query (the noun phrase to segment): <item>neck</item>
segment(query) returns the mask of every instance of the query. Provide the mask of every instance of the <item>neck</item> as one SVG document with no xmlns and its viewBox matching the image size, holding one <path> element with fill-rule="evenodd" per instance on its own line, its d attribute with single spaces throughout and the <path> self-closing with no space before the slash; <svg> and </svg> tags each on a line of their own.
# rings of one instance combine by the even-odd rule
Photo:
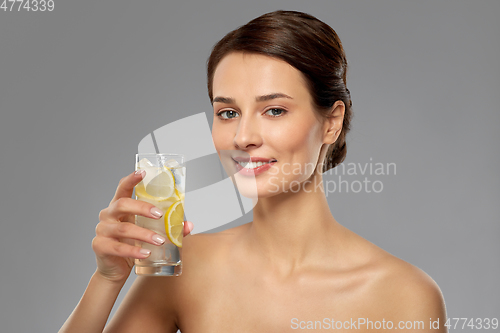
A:
<svg viewBox="0 0 500 333">
<path fill-rule="evenodd" d="M 271 266 L 286 275 L 294 271 L 315 263 L 319 259 L 324 260 L 327 256 L 331 256 L 332 246 L 335 246 L 335 239 L 340 229 L 340 225 L 336 222 L 331 213 L 324 193 L 321 174 L 316 173 L 298 190 L 290 191 L 266 198 L 260 198 L 254 209 L 254 219 L 250 226 L 249 238 L 251 249 L 259 249 L 259 255 L 263 256 Z"/>
</svg>

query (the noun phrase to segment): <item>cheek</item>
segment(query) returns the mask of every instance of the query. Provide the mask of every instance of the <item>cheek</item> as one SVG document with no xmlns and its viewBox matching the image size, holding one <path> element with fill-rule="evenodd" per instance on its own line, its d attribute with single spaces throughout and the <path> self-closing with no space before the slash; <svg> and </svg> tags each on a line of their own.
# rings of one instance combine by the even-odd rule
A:
<svg viewBox="0 0 500 333">
<path fill-rule="evenodd" d="M 280 152 L 281 157 L 286 159 L 291 163 L 306 163 L 315 158 L 317 152 L 321 146 L 318 129 L 316 124 L 309 124 L 305 121 L 299 126 L 285 126 L 276 131 L 269 131 L 270 135 L 268 137 L 272 145 L 274 145 L 277 151 Z"/>
<path fill-rule="evenodd" d="M 227 126 L 223 127 L 216 123 L 213 123 L 212 130 L 212 137 L 215 148 L 218 150 L 230 149 L 230 147 L 233 142 L 234 136 L 235 135 L 231 133 L 231 131 Z"/>
<path fill-rule="evenodd" d="M 279 130 L 269 131 L 267 137 L 268 141 L 268 145 L 273 147 L 273 150 L 277 152 L 276 158 L 280 161 L 279 165 L 276 165 L 277 169 L 272 171 L 274 175 L 280 174 L 290 181 L 293 179 L 299 181 L 309 178 L 316 166 L 321 142 L 318 137 L 318 129 L 316 124 L 308 124 L 307 121 L 303 121 L 300 127 L 295 122 L 295 126 L 282 126 Z"/>
</svg>

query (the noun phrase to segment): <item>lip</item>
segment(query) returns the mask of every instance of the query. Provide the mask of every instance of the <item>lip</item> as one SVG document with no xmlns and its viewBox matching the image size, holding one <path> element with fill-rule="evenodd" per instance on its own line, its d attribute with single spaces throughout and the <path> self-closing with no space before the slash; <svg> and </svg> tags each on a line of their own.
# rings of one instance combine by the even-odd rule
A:
<svg viewBox="0 0 500 333">
<path fill-rule="evenodd" d="M 278 161 L 274 158 L 252 157 L 233 157 L 238 174 L 245 176 L 256 176 L 268 170 L 273 165 Z M 249 169 L 242 166 L 237 162 L 270 162 L 260 166 L 256 168 Z"/>
<path fill-rule="evenodd" d="M 276 161 L 276 159 L 272 158 L 266 158 L 253 156 L 245 157 L 241 157 L 235 156 L 237 157 L 233 157 L 233 161 L 234 160 L 238 162 L 265 162 Z"/>
</svg>

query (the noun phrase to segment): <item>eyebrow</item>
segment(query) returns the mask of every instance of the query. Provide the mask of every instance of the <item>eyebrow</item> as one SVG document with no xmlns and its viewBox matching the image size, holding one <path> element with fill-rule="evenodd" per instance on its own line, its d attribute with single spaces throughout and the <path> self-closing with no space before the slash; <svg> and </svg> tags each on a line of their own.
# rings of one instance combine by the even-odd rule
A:
<svg viewBox="0 0 500 333">
<path fill-rule="evenodd" d="M 218 96 L 213 99 L 212 104 L 216 102 L 227 104 L 232 104 L 236 101 L 232 98 Z"/>
<path fill-rule="evenodd" d="M 293 98 L 283 93 L 271 93 L 273 94 L 264 95 L 256 97 L 256 102 L 261 102 L 279 98 L 282 98 L 293 99 Z M 212 103 L 218 102 L 226 104 L 232 104 L 236 103 L 234 98 L 218 96 L 214 98 Z"/>
<path fill-rule="evenodd" d="M 256 101 L 259 102 L 266 101 L 274 99 L 281 98 L 293 99 L 293 98 L 283 93 L 274 93 L 270 94 L 256 97 Z"/>
</svg>

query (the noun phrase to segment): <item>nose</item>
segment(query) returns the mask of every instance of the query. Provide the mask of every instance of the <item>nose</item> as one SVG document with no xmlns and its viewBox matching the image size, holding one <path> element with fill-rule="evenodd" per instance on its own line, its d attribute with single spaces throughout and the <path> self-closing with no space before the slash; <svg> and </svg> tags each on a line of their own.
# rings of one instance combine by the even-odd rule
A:
<svg viewBox="0 0 500 333">
<path fill-rule="evenodd" d="M 235 146 L 239 149 L 243 150 L 247 150 L 253 147 L 259 147 L 262 143 L 262 139 L 258 122 L 251 114 L 247 116 L 241 116 L 235 136 L 233 141 Z"/>
</svg>

